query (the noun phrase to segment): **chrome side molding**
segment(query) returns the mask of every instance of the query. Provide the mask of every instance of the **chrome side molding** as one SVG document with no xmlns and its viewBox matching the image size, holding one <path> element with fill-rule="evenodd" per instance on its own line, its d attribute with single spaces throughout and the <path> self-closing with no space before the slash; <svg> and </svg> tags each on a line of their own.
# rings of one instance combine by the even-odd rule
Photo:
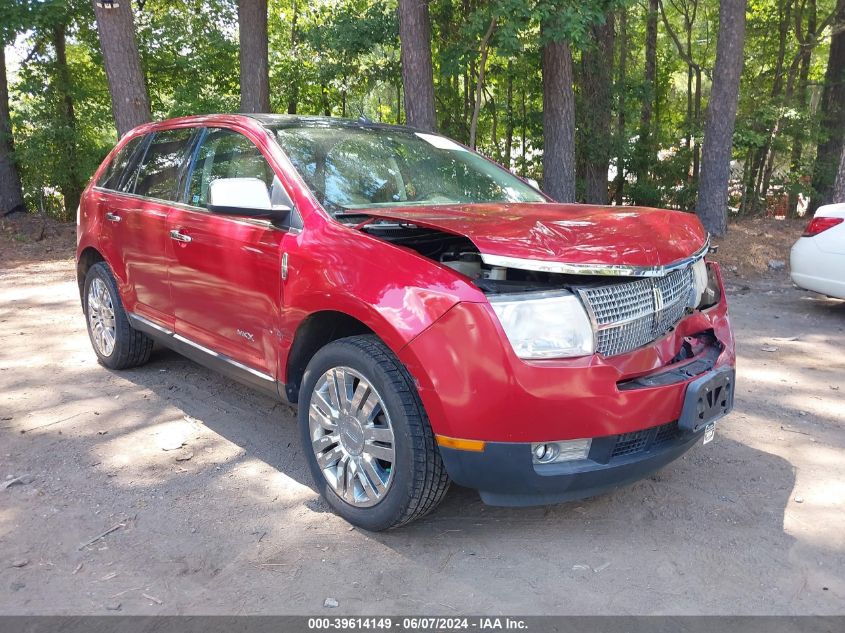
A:
<svg viewBox="0 0 845 633">
<path fill-rule="evenodd" d="M 133 326 L 137 325 L 144 326 L 165 335 L 170 336 L 174 335 L 173 331 L 163 327 L 152 321 L 142 316 L 127 311 L 126 313 L 129 320 Z M 137 329 L 143 329 L 142 327 Z"/>
<path fill-rule="evenodd" d="M 127 316 L 133 328 L 140 330 L 164 345 L 198 362 L 278 398 L 283 392 L 284 385 L 280 385 L 274 377 L 245 365 L 227 356 L 202 345 L 135 313 L 127 312 Z"/>
<path fill-rule="evenodd" d="M 190 346 L 199 351 L 228 364 L 240 370 L 248 373 L 260 379 L 267 381 L 271 383 L 275 383 L 275 379 L 269 375 L 251 368 L 229 357 L 197 343 L 179 334 L 174 334 L 173 339 Z"/>
</svg>

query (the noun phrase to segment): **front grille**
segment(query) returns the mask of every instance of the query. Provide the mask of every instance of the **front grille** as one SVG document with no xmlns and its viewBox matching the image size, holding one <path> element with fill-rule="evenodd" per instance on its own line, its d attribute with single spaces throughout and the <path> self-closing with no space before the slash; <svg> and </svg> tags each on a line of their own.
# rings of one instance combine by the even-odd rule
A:
<svg viewBox="0 0 845 633">
<path fill-rule="evenodd" d="M 678 323 L 692 303 L 694 292 L 693 272 L 691 266 L 670 273 L 661 277 L 635 279 L 612 284 L 579 288 L 578 292 L 590 312 L 597 330 L 596 351 L 606 357 L 621 354 L 652 342 L 667 332 Z"/>
<path fill-rule="evenodd" d="M 610 458 L 626 456 L 646 451 L 664 444 L 677 438 L 679 430 L 677 421 L 660 426 L 618 435 Z"/>
<path fill-rule="evenodd" d="M 612 453 L 612 457 L 616 457 L 638 453 L 645 449 L 649 439 L 650 430 L 643 430 L 619 435 L 616 444 Z"/>
<path fill-rule="evenodd" d="M 654 439 L 652 443 L 652 447 L 658 446 L 675 439 L 678 435 L 679 431 L 679 427 L 677 422 L 674 422 L 657 427 L 657 431 Z"/>
</svg>

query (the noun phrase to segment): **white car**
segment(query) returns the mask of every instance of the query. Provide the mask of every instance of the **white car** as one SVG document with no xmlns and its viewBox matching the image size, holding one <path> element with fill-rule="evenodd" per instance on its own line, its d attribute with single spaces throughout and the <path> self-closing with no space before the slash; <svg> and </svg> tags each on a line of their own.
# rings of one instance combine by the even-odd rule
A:
<svg viewBox="0 0 845 633">
<path fill-rule="evenodd" d="M 819 207 L 803 234 L 792 247 L 790 259 L 792 280 L 799 287 L 832 297 L 845 299 L 845 202 Z"/>
</svg>

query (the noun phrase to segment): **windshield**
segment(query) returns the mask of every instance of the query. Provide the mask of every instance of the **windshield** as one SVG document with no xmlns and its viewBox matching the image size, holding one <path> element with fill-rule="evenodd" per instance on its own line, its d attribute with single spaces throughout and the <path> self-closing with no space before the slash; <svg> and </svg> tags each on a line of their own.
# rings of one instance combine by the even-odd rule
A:
<svg viewBox="0 0 845 633">
<path fill-rule="evenodd" d="M 477 154 L 442 136 L 399 129 L 331 126 L 284 127 L 275 131 L 279 143 L 305 182 L 325 209 L 333 215 L 349 214 L 361 209 L 390 206 L 501 202 L 546 202 L 541 194 L 514 175 Z"/>
</svg>

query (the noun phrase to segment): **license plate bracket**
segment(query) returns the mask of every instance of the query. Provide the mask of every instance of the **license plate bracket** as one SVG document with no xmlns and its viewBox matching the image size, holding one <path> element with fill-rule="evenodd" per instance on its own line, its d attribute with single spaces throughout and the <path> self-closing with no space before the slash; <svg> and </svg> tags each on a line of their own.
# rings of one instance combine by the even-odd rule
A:
<svg viewBox="0 0 845 633">
<path fill-rule="evenodd" d="M 707 373 L 693 381 L 687 387 L 682 412 L 678 423 L 682 432 L 689 434 L 697 434 L 732 410 L 734 401 L 735 370 L 731 367 L 724 367 Z"/>
</svg>

